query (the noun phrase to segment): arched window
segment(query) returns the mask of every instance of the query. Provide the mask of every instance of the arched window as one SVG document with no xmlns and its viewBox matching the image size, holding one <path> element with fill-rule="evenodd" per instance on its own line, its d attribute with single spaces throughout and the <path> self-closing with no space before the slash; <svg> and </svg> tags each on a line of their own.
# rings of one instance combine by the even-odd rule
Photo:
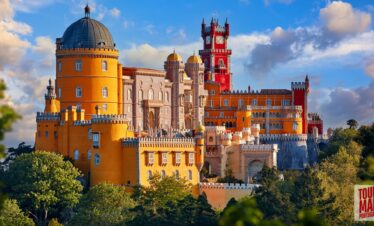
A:
<svg viewBox="0 0 374 226">
<path fill-rule="evenodd" d="M 152 179 L 152 177 L 153 175 L 151 170 L 148 170 L 147 174 L 148 180 Z"/>
<path fill-rule="evenodd" d="M 191 180 L 193 179 L 192 171 L 190 170 L 188 170 L 188 179 Z"/>
<path fill-rule="evenodd" d="M 161 102 L 163 99 L 163 95 L 161 91 L 159 91 L 158 97 Z"/>
<path fill-rule="evenodd" d="M 62 88 L 58 88 L 58 98 L 61 98 L 61 93 L 62 95 L 61 89 Z"/>
<path fill-rule="evenodd" d="M 142 101 L 143 99 L 143 92 L 144 91 L 140 90 L 139 89 L 138 94 L 139 101 Z"/>
<path fill-rule="evenodd" d="M 174 174 L 175 178 L 178 179 L 180 178 L 179 171 L 177 169 Z"/>
<path fill-rule="evenodd" d="M 74 160 L 78 160 L 79 158 L 79 150 L 75 150 L 74 153 Z"/>
<path fill-rule="evenodd" d="M 148 94 L 148 98 L 149 100 L 153 100 L 154 96 L 154 92 L 153 89 L 149 89 Z"/>
<path fill-rule="evenodd" d="M 108 64 L 106 60 L 103 60 L 102 63 L 102 71 L 107 71 L 108 69 Z"/>
<path fill-rule="evenodd" d="M 271 106 L 272 104 L 272 100 L 271 99 L 267 99 L 266 102 L 266 103 L 267 106 Z"/>
<path fill-rule="evenodd" d="M 87 155 L 87 159 L 90 160 L 91 160 L 92 156 L 92 151 L 90 150 L 88 150 Z"/>
<path fill-rule="evenodd" d="M 58 72 L 61 72 L 62 68 L 62 63 L 60 60 L 57 65 L 58 65 Z"/>
<path fill-rule="evenodd" d="M 228 99 L 224 99 L 224 106 L 228 106 L 229 104 L 229 100 Z"/>
<path fill-rule="evenodd" d="M 94 159 L 94 161 L 95 165 L 99 165 L 100 163 L 100 155 L 97 153 L 96 152 Z"/>
<path fill-rule="evenodd" d="M 76 90 L 76 97 L 80 98 L 81 96 L 82 98 L 82 88 L 78 86 L 78 88 L 77 86 L 75 92 Z"/>
<path fill-rule="evenodd" d="M 166 174 L 165 170 L 162 170 L 161 173 L 161 178 L 165 178 Z"/>
<path fill-rule="evenodd" d="M 165 92 L 165 98 L 168 103 L 169 101 L 169 93 L 167 92 Z"/>
<path fill-rule="evenodd" d="M 131 99 L 132 91 L 133 90 L 129 89 L 127 91 L 127 100 L 131 100 L 132 98 Z"/>
<path fill-rule="evenodd" d="M 293 130 L 296 131 L 298 130 L 298 124 L 299 123 L 295 122 L 293 124 Z"/>
<path fill-rule="evenodd" d="M 103 87 L 102 90 L 102 96 L 103 98 L 107 98 L 108 96 L 108 88 L 107 87 Z"/>
<path fill-rule="evenodd" d="M 244 101 L 241 99 L 239 99 L 238 104 L 239 107 L 242 107 L 244 105 Z"/>
<path fill-rule="evenodd" d="M 105 102 L 102 106 L 103 113 L 104 112 L 108 111 L 107 110 L 107 104 Z"/>
</svg>

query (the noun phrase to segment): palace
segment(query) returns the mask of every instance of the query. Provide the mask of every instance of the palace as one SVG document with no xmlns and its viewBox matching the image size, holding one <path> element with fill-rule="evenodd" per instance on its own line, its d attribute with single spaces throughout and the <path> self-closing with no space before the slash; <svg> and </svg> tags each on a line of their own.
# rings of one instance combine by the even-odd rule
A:
<svg viewBox="0 0 374 226">
<path fill-rule="evenodd" d="M 227 20 L 224 26 L 220 26 L 216 20 L 212 20 L 209 27 L 202 23 L 203 50 L 189 57 L 185 63 L 175 51 L 168 56 L 164 64 L 164 71 L 145 68 L 125 67 L 118 62 L 119 54 L 110 32 L 102 23 L 90 18 L 90 8 L 86 5 L 85 16 L 69 26 L 61 38 L 56 38 L 56 78 L 54 82 L 50 80 L 46 91 L 44 112 L 38 112 L 36 117 L 37 129 L 35 136 L 35 149 L 59 153 L 71 159 L 82 172 L 87 186 L 107 182 L 130 188 L 135 185 L 148 185 L 148 179 L 158 172 L 161 176 L 170 175 L 187 179 L 193 186 L 194 194 L 198 194 L 200 180 L 205 178 L 199 174 L 204 167 L 206 172 L 223 178 L 228 169 L 232 170 L 234 177 L 250 183 L 264 165 L 277 166 L 282 169 L 302 169 L 308 163 L 313 163 L 316 150 L 315 140 L 323 130 L 323 122 L 316 113 L 308 113 L 307 100 L 309 89 L 309 79 L 291 84 L 291 90 L 283 89 L 269 89 L 258 91 L 232 91 L 230 60 L 231 50 L 226 49 L 230 28 Z M 308 137 L 308 132 L 315 134 Z"/>
</svg>

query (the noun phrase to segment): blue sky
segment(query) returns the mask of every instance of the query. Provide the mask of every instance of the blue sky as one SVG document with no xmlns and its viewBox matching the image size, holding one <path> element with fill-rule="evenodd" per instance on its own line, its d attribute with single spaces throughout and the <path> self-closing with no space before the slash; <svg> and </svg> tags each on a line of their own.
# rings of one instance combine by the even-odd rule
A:
<svg viewBox="0 0 374 226">
<path fill-rule="evenodd" d="M 6 80 L 9 88 L 7 102 L 23 115 L 23 119 L 15 125 L 14 131 L 6 137 L 6 144 L 13 145 L 21 141 L 34 142 L 35 112 L 43 110 L 43 98 L 48 77 L 55 77 L 54 43 L 56 38 L 61 36 L 69 25 L 83 16 L 83 8 L 88 1 L 92 9 L 91 17 L 103 22 L 110 30 L 121 54 L 121 63 L 128 66 L 150 67 L 162 70 L 164 58 L 174 49 L 182 55 L 184 59 L 201 48 L 200 27 L 202 18 L 209 22 L 212 17 L 218 18 L 222 24 L 227 17 L 231 27 L 230 47 L 233 51 L 232 68 L 235 89 L 246 89 L 249 84 L 253 89 L 270 88 L 290 88 L 291 81 L 302 81 L 307 73 L 311 76 L 312 88 L 309 99 L 310 111 L 319 112 L 325 121 L 325 128 L 343 126 L 348 119 L 355 118 L 361 123 L 372 123 L 374 118 L 374 37 L 373 24 L 374 2 L 369 0 L 334 1 L 318 0 L 204 0 L 175 1 L 163 0 L 141 0 L 133 1 L 111 0 L 0 0 L 0 46 L 2 50 L 0 54 L 0 77 Z"/>
</svg>

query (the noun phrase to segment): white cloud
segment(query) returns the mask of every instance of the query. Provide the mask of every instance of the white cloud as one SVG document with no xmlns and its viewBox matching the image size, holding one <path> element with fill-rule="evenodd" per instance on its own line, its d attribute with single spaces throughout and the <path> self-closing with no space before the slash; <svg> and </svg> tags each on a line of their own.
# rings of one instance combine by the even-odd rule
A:
<svg viewBox="0 0 374 226">
<path fill-rule="evenodd" d="M 326 29 L 330 32 L 335 34 L 339 36 L 350 34 L 355 34 L 360 33 L 366 31 L 370 28 L 371 22 L 371 17 L 369 13 L 363 12 L 352 8 L 351 4 L 339 1 L 335 1 L 326 7 L 320 10 L 320 17 Z"/>
<path fill-rule="evenodd" d="M 53 67 L 55 63 L 54 57 L 55 45 L 49 37 L 41 36 L 36 38 L 36 45 L 32 47 L 32 49 L 35 53 L 39 54 L 41 61 L 43 66 L 48 67 Z"/>
<path fill-rule="evenodd" d="M 123 25 L 124 29 L 127 29 L 134 26 L 136 24 L 132 21 L 126 20 L 124 20 Z"/>
<path fill-rule="evenodd" d="M 119 18 L 118 17 L 120 16 L 121 12 L 120 10 L 116 8 L 111 8 L 113 9 L 109 10 L 110 15 L 113 17 Z"/>
<path fill-rule="evenodd" d="M 17 11 L 29 12 L 33 12 L 37 9 L 51 4 L 55 2 L 62 1 L 60 0 L 12 0 L 12 7 Z"/>
</svg>

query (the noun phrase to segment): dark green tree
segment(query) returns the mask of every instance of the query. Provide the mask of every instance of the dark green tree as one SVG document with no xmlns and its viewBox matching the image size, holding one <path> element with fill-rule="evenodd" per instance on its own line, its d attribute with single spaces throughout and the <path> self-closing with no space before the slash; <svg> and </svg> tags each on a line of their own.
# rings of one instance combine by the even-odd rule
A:
<svg viewBox="0 0 374 226">
<path fill-rule="evenodd" d="M 129 210 L 135 207 L 135 201 L 131 199 L 130 195 L 126 192 L 123 187 L 107 184 L 98 184 L 90 189 L 87 193 L 83 195 L 77 207 L 76 213 L 71 222 L 70 225 L 124 225 L 133 218 L 133 214 Z"/>
<path fill-rule="evenodd" d="M 6 170 L 8 167 L 10 162 L 14 161 L 14 159 L 22 154 L 34 152 L 34 147 L 31 147 L 31 145 L 26 145 L 25 142 L 21 142 L 16 148 L 12 147 L 8 148 L 7 153 L 6 151 L 6 156 L 2 163 L 1 164 L 3 168 L 3 170 Z"/>
<path fill-rule="evenodd" d="M 358 122 L 354 119 L 349 119 L 347 122 L 348 127 L 349 125 L 349 129 L 357 129 L 358 125 Z"/>
<path fill-rule="evenodd" d="M 16 200 L 8 199 L 4 201 L 4 203 L 3 207 L 0 212 L 0 225 L 7 226 L 16 226 L 20 225 L 25 226 L 30 226 L 34 225 L 34 223 L 32 219 L 28 218 L 28 217 L 19 207 Z"/>
<path fill-rule="evenodd" d="M 22 208 L 32 215 L 37 223 L 45 225 L 48 221 L 50 215 L 57 215 L 62 209 L 74 207 L 78 203 L 81 193 L 83 187 L 77 179 L 80 173 L 70 162 L 63 161 L 63 157 L 57 154 L 46 152 L 41 152 L 37 151 L 29 154 L 23 154 L 10 163 L 9 168 L 5 174 L 5 181 L 7 190 L 11 197 L 17 200 L 20 204 Z"/>
</svg>

